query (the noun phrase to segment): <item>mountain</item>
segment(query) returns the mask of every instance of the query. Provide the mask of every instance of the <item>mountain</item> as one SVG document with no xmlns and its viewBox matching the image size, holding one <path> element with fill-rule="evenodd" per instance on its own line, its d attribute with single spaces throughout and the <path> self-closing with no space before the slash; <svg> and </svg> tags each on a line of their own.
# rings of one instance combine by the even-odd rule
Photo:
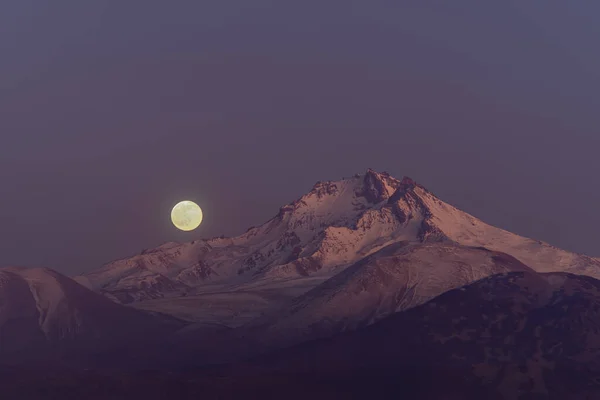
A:
<svg viewBox="0 0 600 400">
<path fill-rule="evenodd" d="M 418 244 L 395 243 L 359 261 L 313 289 L 295 299 L 280 311 L 252 324 L 261 330 L 259 336 L 265 344 L 286 346 L 310 339 L 329 336 L 349 330 L 354 330 L 371 324 L 391 314 L 418 306 L 443 293 L 495 274 L 533 270 L 507 254 L 480 248 L 465 247 L 452 242 Z"/>
<path fill-rule="evenodd" d="M 308 290 L 356 262 L 393 243 L 409 242 L 413 243 L 452 242 L 471 247 L 482 247 L 509 254 L 539 272 L 565 271 L 600 278 L 600 260 L 562 250 L 543 242 L 525 238 L 490 225 L 442 201 L 424 187 L 407 177 L 398 180 L 388 174 L 368 170 L 365 174 L 338 181 L 319 182 L 305 195 L 280 209 L 276 216 L 261 226 L 251 228 L 244 234 L 231 238 L 216 238 L 185 243 L 168 243 L 135 256 L 113 262 L 75 278 L 78 282 L 119 302 L 126 303 L 152 299 L 195 295 L 212 291 L 223 292 L 245 285 L 276 287 L 284 283 L 288 288 L 293 281 Z"/>
<path fill-rule="evenodd" d="M 71 279 L 49 269 L 8 267 L 0 269 L 0 359 L 2 363 L 26 363 L 34 361 L 44 361 L 59 360 L 74 362 L 85 361 L 86 358 L 132 342 L 141 343 L 156 337 L 161 337 L 183 326 L 181 322 L 171 317 L 150 314 L 120 305 L 80 285 Z"/>
<path fill-rule="evenodd" d="M 338 182 L 318 182 L 309 193 L 296 201 L 281 208 L 276 216 L 261 226 L 251 228 L 241 236 L 230 238 L 217 238 L 181 244 L 169 243 L 131 258 L 116 261 L 76 278 L 82 284 L 112 296 L 122 302 L 128 302 L 192 292 L 194 287 L 217 283 L 241 283 L 251 280 L 262 279 L 273 280 L 304 277 L 318 272 L 330 276 L 336 268 L 346 265 L 396 239 L 409 240 L 415 236 L 396 229 L 400 227 L 388 208 L 384 209 L 385 201 L 401 183 L 387 174 L 368 171 L 364 177 L 360 176 Z M 401 234 L 397 238 L 394 230 Z"/>
<path fill-rule="evenodd" d="M 331 336 L 346 331 L 360 329 L 392 314 L 415 307 L 447 291 L 495 274 L 532 270 L 511 256 L 482 248 L 471 248 L 448 242 L 416 243 L 411 244 L 405 242 L 392 244 L 361 260 L 309 291 L 252 320 L 236 329 L 209 328 L 204 324 L 190 325 L 175 336 L 169 354 L 182 364 L 187 357 L 191 365 L 238 360 L 250 356 L 290 346 L 316 338 Z"/>
<path fill-rule="evenodd" d="M 417 391 L 422 398 L 557 399 L 584 399 L 599 398 L 600 392 L 600 281 L 589 277 L 563 273 L 539 273 L 524 271 L 493 275 L 463 287 L 451 290 L 420 306 L 390 316 L 366 328 L 289 348 L 244 364 L 233 369 L 246 376 L 298 376 L 326 381 L 335 378 L 361 382 L 373 389 L 383 389 L 376 384 L 391 388 Z M 226 374 L 235 375 L 230 369 Z"/>
<path fill-rule="evenodd" d="M 74 398 L 114 399 L 208 398 L 215 399 L 257 398 L 328 399 L 340 398 L 355 399 L 374 398 L 378 399 L 489 400 L 524 399 L 571 400 L 595 399 L 600 397 L 600 346 L 600 282 L 592 278 L 564 273 L 537 273 L 530 270 L 497 274 L 447 292 L 419 306 L 389 316 L 367 327 L 285 349 L 244 362 L 207 368 L 175 371 L 142 371 L 114 374 L 81 371 L 0 369 L 0 391 L 11 398 L 41 399 L 64 398 L 66 392 Z"/>
</svg>

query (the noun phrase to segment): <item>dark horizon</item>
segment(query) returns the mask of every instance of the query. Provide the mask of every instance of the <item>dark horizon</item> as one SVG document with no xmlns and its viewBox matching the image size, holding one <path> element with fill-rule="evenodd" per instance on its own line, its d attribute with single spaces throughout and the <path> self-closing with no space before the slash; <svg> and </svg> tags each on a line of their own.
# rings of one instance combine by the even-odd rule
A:
<svg viewBox="0 0 600 400">
<path fill-rule="evenodd" d="M 600 4 L 550 1 L 538 7 L 513 1 L 490 4 L 472 1 L 431 6 L 368 2 L 280 4 L 272 1 L 183 3 L 97 1 L 90 3 L 7 0 L 0 5 L 2 62 L 0 66 L 0 166 L 3 206 L 0 212 L 0 265 L 46 266 L 74 275 L 165 242 L 237 234 L 274 216 L 280 207 L 307 192 L 316 181 L 335 180 L 372 168 L 398 177 L 410 176 L 447 202 L 495 226 L 575 252 L 600 256 L 596 241 L 600 216 L 594 209 L 600 198 L 595 172 L 600 170 L 600 117 L 600 54 L 596 50 L 600 29 L 594 20 L 600 11 Z M 175 231 L 168 218 L 171 206 L 183 199 L 198 201 L 206 214 L 202 226 L 190 235 Z"/>
</svg>

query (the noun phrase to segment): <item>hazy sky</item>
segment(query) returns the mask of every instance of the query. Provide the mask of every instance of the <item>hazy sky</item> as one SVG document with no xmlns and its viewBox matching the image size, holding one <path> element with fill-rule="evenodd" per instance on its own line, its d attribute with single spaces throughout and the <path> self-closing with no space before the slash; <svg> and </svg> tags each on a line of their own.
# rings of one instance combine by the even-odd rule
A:
<svg viewBox="0 0 600 400">
<path fill-rule="evenodd" d="M 580 0 L 531 2 L 515 1 L 356 1 L 206 0 L 202 1 L 2 0 L 0 10 L 0 265 L 48 266 L 71 275 L 167 241 L 239 233 L 274 216 L 280 206 L 306 193 L 317 180 L 338 179 L 373 167 L 398 177 L 409 175 L 449 202 L 492 224 L 572 250 L 600 256 L 600 183 L 600 51 L 600 3 Z M 205 212 L 204 224 L 194 234 L 176 232 L 168 220 L 171 206 L 184 197 L 200 202 Z"/>
</svg>

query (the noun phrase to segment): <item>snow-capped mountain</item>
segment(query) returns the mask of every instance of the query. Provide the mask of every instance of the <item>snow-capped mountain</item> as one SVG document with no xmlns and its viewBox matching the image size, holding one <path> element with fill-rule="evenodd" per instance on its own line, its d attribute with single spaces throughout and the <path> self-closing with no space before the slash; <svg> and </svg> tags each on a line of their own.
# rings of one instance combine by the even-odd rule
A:
<svg viewBox="0 0 600 400">
<path fill-rule="evenodd" d="M 181 327 L 181 323 L 169 317 L 153 315 L 123 306 L 85 288 L 69 278 L 49 269 L 9 267 L 0 269 L 0 361 L 21 362 L 31 357 L 45 357 L 47 351 L 57 355 L 70 347 L 77 349 L 75 357 L 85 357 L 85 354 L 118 345 L 137 336 L 147 338 L 153 335 L 165 334 Z"/>
<path fill-rule="evenodd" d="M 600 260 L 562 250 L 542 242 L 522 237 L 490 225 L 442 201 L 422 186 L 407 177 L 399 180 L 387 174 L 368 170 L 365 174 L 338 181 L 319 182 L 305 195 L 280 209 L 276 216 L 259 227 L 254 227 L 238 237 L 201 240 L 183 244 L 169 243 L 130 258 L 119 260 L 75 278 L 79 282 L 118 301 L 126 303 L 135 301 L 197 293 L 215 285 L 238 285 L 250 282 L 270 283 L 302 279 L 309 276 L 330 277 L 363 258 L 393 243 L 401 242 L 424 243 L 446 241 L 474 247 L 482 247 L 509 254 L 535 270 L 543 272 L 564 271 L 600 278 Z"/>
<path fill-rule="evenodd" d="M 99 269 L 74 278 L 85 286 L 104 293 L 122 302 L 128 302 L 168 296 L 178 296 L 183 293 L 192 292 L 194 287 L 217 283 L 239 283 L 259 279 L 275 280 L 301 277 L 316 273 L 329 274 L 396 240 L 413 240 L 418 226 L 403 228 L 386 205 L 386 200 L 400 187 L 400 182 L 386 174 L 380 174 L 369 170 L 366 175 L 335 182 L 318 182 L 308 194 L 281 208 L 276 216 L 259 227 L 254 227 L 238 237 L 203 240 L 180 244 L 169 243 L 133 257 L 110 263 Z"/>
</svg>

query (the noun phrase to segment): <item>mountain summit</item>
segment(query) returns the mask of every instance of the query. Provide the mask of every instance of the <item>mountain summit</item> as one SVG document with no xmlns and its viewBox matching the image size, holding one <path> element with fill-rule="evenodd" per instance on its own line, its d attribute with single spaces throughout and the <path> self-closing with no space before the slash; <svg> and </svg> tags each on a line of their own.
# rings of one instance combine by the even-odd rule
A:
<svg viewBox="0 0 600 400">
<path fill-rule="evenodd" d="M 370 169 L 365 173 L 337 181 L 317 182 L 309 192 L 295 201 L 282 207 L 275 217 L 237 237 L 200 240 L 187 243 L 169 243 L 130 258 L 119 260 L 75 278 L 79 282 L 120 302 L 126 303 L 165 297 L 176 297 L 211 290 L 222 289 L 223 285 L 276 284 L 283 282 L 302 282 L 306 291 L 360 260 L 394 243 L 430 243 L 445 242 L 474 247 L 481 247 L 509 254 L 534 270 L 542 272 L 564 271 L 600 278 L 600 260 L 564 251 L 542 242 L 526 238 L 492 226 L 442 201 L 427 189 L 410 178 L 397 179 L 384 172 L 380 173 Z"/>
</svg>

